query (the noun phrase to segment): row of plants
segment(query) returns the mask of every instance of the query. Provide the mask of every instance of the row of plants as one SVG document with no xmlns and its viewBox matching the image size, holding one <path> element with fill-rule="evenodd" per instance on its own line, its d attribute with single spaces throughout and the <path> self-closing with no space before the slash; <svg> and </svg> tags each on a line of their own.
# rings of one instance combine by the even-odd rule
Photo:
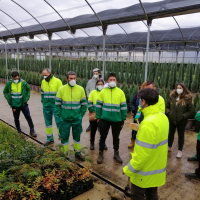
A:
<svg viewBox="0 0 200 200">
<path fill-rule="evenodd" d="M 62 199 L 65 200 L 70 199 L 92 188 L 93 186 L 93 182 L 90 178 L 91 172 L 91 166 L 89 162 L 84 168 L 80 168 L 73 162 L 69 162 L 67 156 L 58 150 L 54 151 L 37 146 L 23 137 L 18 135 L 17 131 L 1 122 L 0 123 L 0 199 L 5 200 L 23 200 L 27 199 L 32 200 L 58 200 Z M 70 153 L 72 156 L 73 152 Z M 82 150 L 84 153 L 84 148 Z"/>
<path fill-rule="evenodd" d="M 180 82 L 184 82 L 191 91 L 198 92 L 200 85 L 199 79 L 200 71 L 200 64 L 196 65 L 190 63 L 186 64 L 168 63 L 163 63 L 161 64 L 149 62 L 148 73 L 148 80 L 153 80 L 158 88 L 167 88 L 174 89 L 176 83 Z M 111 72 L 115 72 L 117 75 L 119 83 L 127 82 L 129 84 L 141 85 L 144 79 L 145 69 L 145 63 L 137 62 L 126 62 L 110 61 L 106 61 L 105 78 Z M 97 67 L 102 71 L 102 61 L 98 61 L 81 59 L 80 60 L 52 59 L 51 63 L 52 67 L 52 73 L 61 76 L 65 75 L 69 71 L 75 71 L 78 77 L 82 79 L 90 79 L 93 73 L 93 69 Z M 49 67 L 49 60 L 39 60 L 30 58 L 20 59 L 19 62 L 20 69 L 25 71 L 41 73 L 43 68 Z M 9 57 L 8 62 L 8 68 L 11 70 L 17 68 L 17 63 L 15 59 Z M 5 68 L 5 58 L 0 58 L 0 66 Z"/>
</svg>

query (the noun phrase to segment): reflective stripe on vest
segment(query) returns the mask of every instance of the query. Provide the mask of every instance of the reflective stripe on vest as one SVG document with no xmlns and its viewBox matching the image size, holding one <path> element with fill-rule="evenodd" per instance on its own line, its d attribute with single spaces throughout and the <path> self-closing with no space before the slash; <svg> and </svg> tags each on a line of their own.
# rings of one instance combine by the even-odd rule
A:
<svg viewBox="0 0 200 200">
<path fill-rule="evenodd" d="M 151 149 L 155 149 L 159 147 L 160 146 L 162 146 L 168 143 L 168 139 L 165 140 L 160 142 L 157 144 L 152 144 L 141 141 L 137 139 L 136 140 L 136 144 L 139 146 Z"/>
<path fill-rule="evenodd" d="M 78 109 L 82 106 L 80 105 L 76 107 L 71 107 L 63 106 L 62 104 L 62 108 L 67 109 Z"/>
<path fill-rule="evenodd" d="M 145 172 L 144 172 L 140 170 L 136 170 L 131 166 L 130 161 L 127 166 L 128 166 L 128 168 L 131 172 L 139 174 L 143 176 L 153 175 L 158 174 L 160 174 L 166 171 L 166 168 L 162 169 L 156 170 Z"/>
</svg>

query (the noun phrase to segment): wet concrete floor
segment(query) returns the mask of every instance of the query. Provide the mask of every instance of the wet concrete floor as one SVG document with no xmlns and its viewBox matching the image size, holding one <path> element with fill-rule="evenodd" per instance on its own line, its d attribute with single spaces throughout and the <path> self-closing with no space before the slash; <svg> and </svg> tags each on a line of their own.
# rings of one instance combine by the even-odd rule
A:
<svg viewBox="0 0 200 200">
<path fill-rule="evenodd" d="M 168 156 L 167 175 L 167 181 L 165 185 L 159 188 L 159 194 L 160 200 L 200 200 L 200 182 L 196 181 L 192 181 L 185 178 L 184 173 L 189 172 L 194 172 L 195 168 L 198 166 L 197 162 L 188 162 L 186 158 L 195 154 L 196 143 L 197 133 L 191 131 L 187 131 L 185 135 L 185 143 L 183 151 L 183 155 L 182 159 L 177 159 L 176 156 L 178 150 L 177 143 L 177 133 L 176 135 L 172 151 Z M 127 148 L 127 147 L 130 142 L 131 135 L 131 131 L 128 124 L 132 122 L 132 117 L 130 113 L 121 132 L 120 139 L 120 147 L 119 151 L 122 159 L 123 159 L 123 164 L 118 164 L 113 158 L 113 153 L 112 136 L 110 131 L 106 143 L 108 147 L 108 151 L 104 151 L 104 159 L 102 164 L 98 165 L 96 162 L 98 155 L 98 151 L 99 133 L 96 134 L 95 147 L 94 151 L 89 151 L 90 139 L 90 134 L 85 131 L 89 124 L 88 119 L 88 111 L 83 119 L 83 132 L 81 136 L 81 146 L 89 148 L 85 151 L 93 161 L 92 168 L 93 170 L 123 188 L 126 186 L 127 178 L 124 174 L 123 176 L 122 173 L 123 166 L 127 164 L 131 158 L 130 152 L 133 152 Z M 33 121 L 35 126 L 35 129 L 38 135 L 37 139 L 40 141 L 45 142 L 46 138 L 44 121 L 41 102 L 40 93 L 31 90 L 31 97 L 28 103 Z M 3 96 L 3 91 L 5 84 L 0 83 L 0 88 L 0 118 L 9 124 L 14 125 L 14 123 L 12 111 Z M 20 119 L 22 131 L 29 133 L 28 125 L 22 113 Z M 55 122 L 53 126 L 54 130 L 54 138 L 55 142 L 54 146 L 60 143 L 57 136 Z M 69 149 L 73 150 L 72 143 L 72 136 L 70 136 L 70 142 Z"/>
</svg>

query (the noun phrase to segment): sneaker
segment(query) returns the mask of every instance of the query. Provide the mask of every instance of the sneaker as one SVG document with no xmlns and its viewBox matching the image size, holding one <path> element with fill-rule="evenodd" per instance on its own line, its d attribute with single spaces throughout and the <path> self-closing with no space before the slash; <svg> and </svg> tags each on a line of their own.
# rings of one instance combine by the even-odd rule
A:
<svg viewBox="0 0 200 200">
<path fill-rule="evenodd" d="M 172 148 L 170 147 L 168 147 L 168 152 L 171 152 L 172 150 Z"/>
<path fill-rule="evenodd" d="M 177 157 L 178 158 L 182 158 L 182 151 L 178 151 L 176 158 Z"/>
</svg>

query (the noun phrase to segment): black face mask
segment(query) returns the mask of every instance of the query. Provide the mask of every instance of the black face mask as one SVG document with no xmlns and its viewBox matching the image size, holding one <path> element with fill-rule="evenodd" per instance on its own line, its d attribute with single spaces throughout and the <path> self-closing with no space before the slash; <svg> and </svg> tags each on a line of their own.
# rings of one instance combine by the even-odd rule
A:
<svg viewBox="0 0 200 200">
<path fill-rule="evenodd" d="M 52 74 L 51 74 L 45 79 L 48 83 L 52 77 Z"/>
</svg>

